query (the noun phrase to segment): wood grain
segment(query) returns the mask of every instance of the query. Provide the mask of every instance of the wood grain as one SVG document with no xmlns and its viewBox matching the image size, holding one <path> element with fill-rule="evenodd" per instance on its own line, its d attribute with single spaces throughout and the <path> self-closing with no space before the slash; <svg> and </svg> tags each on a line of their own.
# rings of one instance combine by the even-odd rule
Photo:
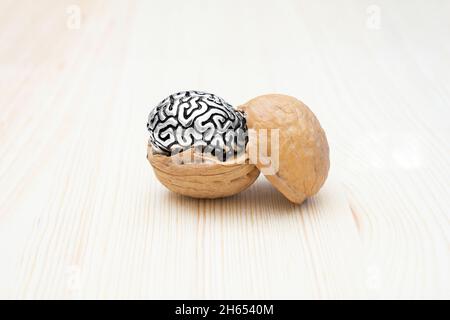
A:
<svg viewBox="0 0 450 320">
<path fill-rule="evenodd" d="M 0 298 L 425 298 L 450 298 L 449 212 L 450 204 L 450 107 L 450 3 L 446 1 L 352 1 L 212 1 L 0 0 Z M 195 200 L 171 194 L 158 183 L 145 157 L 147 143 L 146 118 L 152 106 L 172 92 L 194 88 L 219 94 L 235 106 L 264 93 L 278 92 L 298 97 L 311 107 L 329 136 L 331 157 L 330 176 L 321 192 L 299 207 L 288 202 L 261 176 L 253 187 L 236 196 L 219 200 Z M 74 24 L 73 7 L 82 13 L 79 28 Z"/>
</svg>

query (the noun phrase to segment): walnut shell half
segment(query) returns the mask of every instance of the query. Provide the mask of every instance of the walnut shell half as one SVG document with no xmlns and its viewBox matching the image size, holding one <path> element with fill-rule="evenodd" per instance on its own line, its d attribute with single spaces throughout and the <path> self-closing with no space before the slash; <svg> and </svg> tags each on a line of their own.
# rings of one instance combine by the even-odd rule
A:
<svg viewBox="0 0 450 320">
<path fill-rule="evenodd" d="M 193 149 L 185 151 L 177 155 L 169 156 L 154 153 L 152 148 L 149 144 L 148 148 L 147 157 L 154 170 L 156 176 L 161 183 L 170 190 L 176 193 L 196 198 L 218 198 L 230 196 L 238 193 L 249 187 L 256 180 L 260 173 L 257 167 L 253 164 L 249 164 L 245 154 L 240 158 L 223 162 L 215 158 L 198 153 Z"/>
<path fill-rule="evenodd" d="M 278 171 L 274 174 L 265 174 L 267 179 L 287 198 L 294 203 L 301 203 L 308 197 L 317 193 L 326 180 L 330 166 L 329 157 L 329 148 L 325 133 L 316 117 L 308 107 L 296 98 L 279 94 L 270 94 L 257 97 L 238 108 L 244 111 L 246 115 L 248 128 L 256 131 L 278 129 L 280 142 L 271 148 L 278 148 Z M 264 166 L 258 158 L 255 165 L 262 171 Z M 267 140 L 269 152 L 274 153 L 270 149 L 270 135 Z M 250 139 L 249 144 L 254 144 L 258 142 Z"/>
</svg>

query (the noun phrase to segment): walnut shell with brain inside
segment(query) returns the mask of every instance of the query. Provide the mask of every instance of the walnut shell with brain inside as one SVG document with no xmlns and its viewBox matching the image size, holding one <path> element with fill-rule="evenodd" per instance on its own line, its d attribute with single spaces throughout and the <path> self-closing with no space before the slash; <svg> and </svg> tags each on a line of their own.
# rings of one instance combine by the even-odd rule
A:
<svg viewBox="0 0 450 320">
<path fill-rule="evenodd" d="M 172 191 L 184 195 L 197 198 L 219 198 L 233 195 L 240 192 L 250 186 L 257 178 L 260 172 L 254 164 L 250 164 L 246 152 L 246 146 L 248 141 L 246 121 L 243 113 L 238 111 L 218 96 L 198 91 L 184 91 L 172 95 L 163 100 L 150 114 L 147 126 L 150 134 L 147 157 L 154 170 L 156 176 L 162 184 Z"/>
<path fill-rule="evenodd" d="M 329 167 L 329 148 L 325 133 L 317 119 L 307 106 L 295 98 L 285 95 L 275 94 L 260 96 L 235 109 L 221 98 L 212 94 L 196 91 L 184 91 L 172 95 L 163 100 L 150 114 L 147 126 L 150 134 L 147 156 L 159 181 L 170 190 L 180 194 L 198 198 L 218 198 L 234 195 L 249 187 L 262 171 L 266 177 L 286 198 L 295 203 L 301 203 L 308 197 L 317 193 L 327 178 Z M 261 143 L 261 133 L 266 133 L 265 143 Z M 277 139 L 272 138 L 270 133 L 277 131 Z M 264 148 L 268 149 L 266 154 L 259 152 Z M 267 163 L 274 171 L 266 170 Z"/>
</svg>

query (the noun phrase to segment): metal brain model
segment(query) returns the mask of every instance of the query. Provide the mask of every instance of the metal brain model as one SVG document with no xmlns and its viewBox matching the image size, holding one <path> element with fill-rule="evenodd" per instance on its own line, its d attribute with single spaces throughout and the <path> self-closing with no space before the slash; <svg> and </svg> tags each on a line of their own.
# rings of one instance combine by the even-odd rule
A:
<svg viewBox="0 0 450 320">
<path fill-rule="evenodd" d="M 215 95 L 198 91 L 182 91 L 169 96 L 153 109 L 149 116 L 147 126 L 150 133 L 150 142 L 156 153 L 170 155 L 195 147 L 203 153 L 211 154 L 222 161 L 239 155 L 245 151 L 245 147 L 248 140 L 246 121 L 243 114 L 235 109 L 221 98 Z"/>
</svg>

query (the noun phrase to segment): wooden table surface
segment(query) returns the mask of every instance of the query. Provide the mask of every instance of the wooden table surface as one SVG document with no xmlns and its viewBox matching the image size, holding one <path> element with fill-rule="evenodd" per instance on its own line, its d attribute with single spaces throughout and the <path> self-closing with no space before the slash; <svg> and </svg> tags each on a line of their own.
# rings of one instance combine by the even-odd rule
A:
<svg viewBox="0 0 450 320">
<path fill-rule="evenodd" d="M 446 298 L 450 298 L 450 124 L 450 1 L 430 1 L 330 1 L 222 1 L 0 0 L 0 298 Z M 195 89 L 216 93 L 236 106 L 262 93 L 283 93 L 299 97 L 315 112 L 328 136 L 331 153 L 331 173 L 321 192 L 302 205 L 293 205 L 283 198 L 262 176 L 249 190 L 230 198 L 218 200 L 197 200 L 174 195 L 158 183 L 146 159 L 148 112 L 162 99 L 175 91 Z"/>
</svg>

